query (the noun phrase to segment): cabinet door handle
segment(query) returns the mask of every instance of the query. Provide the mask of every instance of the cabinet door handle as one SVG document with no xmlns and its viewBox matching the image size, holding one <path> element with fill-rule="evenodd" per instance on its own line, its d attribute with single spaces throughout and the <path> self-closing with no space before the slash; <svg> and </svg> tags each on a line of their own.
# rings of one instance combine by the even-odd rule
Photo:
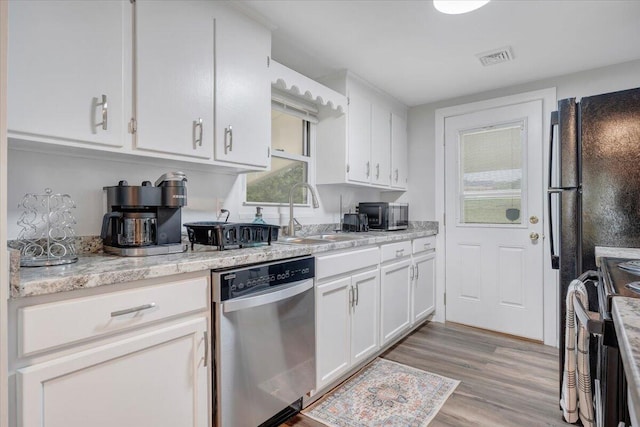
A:
<svg viewBox="0 0 640 427">
<path fill-rule="evenodd" d="M 414 265 L 410 266 L 410 280 L 413 280 L 415 276 L 414 266 L 412 266 Z"/>
<path fill-rule="evenodd" d="M 203 332 L 205 346 L 204 363 L 204 367 L 207 367 L 208 365 L 209 351 L 209 345 L 208 332 L 206 331 Z"/>
<path fill-rule="evenodd" d="M 233 149 L 233 135 L 232 126 L 230 125 L 225 129 L 224 142 L 224 146 L 225 154 L 226 154 Z"/>
<path fill-rule="evenodd" d="M 402 257 L 404 253 L 404 249 L 398 249 L 400 250 L 396 250 L 396 257 Z"/>
<path fill-rule="evenodd" d="M 97 123 L 96 126 L 101 126 L 103 130 L 107 130 L 108 128 L 108 107 L 107 96 L 103 94 L 102 93 L 101 98 L 102 102 L 95 105 L 100 106 L 101 106 L 102 114 L 102 121 L 101 123 Z"/>
<path fill-rule="evenodd" d="M 366 177 L 368 178 L 370 175 L 370 163 L 371 162 L 367 161 L 366 166 Z"/>
<path fill-rule="evenodd" d="M 354 295 L 354 291 L 353 286 L 350 286 L 349 291 L 349 306 L 352 307 L 353 307 Z"/>
<path fill-rule="evenodd" d="M 416 271 L 415 275 L 415 279 L 418 280 L 419 276 L 419 267 L 417 264 L 415 267 Z"/>
<path fill-rule="evenodd" d="M 194 150 L 198 145 L 202 147 L 203 133 L 203 122 L 202 118 L 198 118 L 197 120 L 193 122 L 194 124 Z M 195 136 L 197 131 L 200 131 L 197 133 L 198 137 Z"/>
<path fill-rule="evenodd" d="M 357 306 L 359 302 L 359 284 L 356 284 L 355 293 L 355 305 Z"/>
<path fill-rule="evenodd" d="M 395 170 L 395 181 L 397 184 L 399 177 L 399 172 L 397 168 Z"/>
<path fill-rule="evenodd" d="M 380 171 L 380 165 L 378 162 L 376 165 L 376 177 L 377 181 L 379 179 Z"/>
<path fill-rule="evenodd" d="M 124 315 L 138 312 L 154 308 L 156 307 L 156 303 L 152 302 L 152 303 L 142 305 L 122 310 L 111 312 L 111 317 L 116 317 Z"/>
</svg>

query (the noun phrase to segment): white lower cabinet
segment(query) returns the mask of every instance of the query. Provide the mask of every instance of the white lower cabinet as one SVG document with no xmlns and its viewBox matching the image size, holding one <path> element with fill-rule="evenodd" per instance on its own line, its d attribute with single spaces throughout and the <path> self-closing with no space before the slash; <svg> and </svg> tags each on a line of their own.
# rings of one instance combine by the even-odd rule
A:
<svg viewBox="0 0 640 427">
<path fill-rule="evenodd" d="M 378 331 L 379 315 L 379 271 L 377 269 L 352 276 L 351 284 L 354 294 L 352 298 L 351 311 L 351 364 L 354 365 L 365 359 L 376 351 L 379 347 Z"/>
<path fill-rule="evenodd" d="M 208 425 L 207 369 L 205 361 L 207 318 L 204 316 L 157 329 L 128 338 L 106 344 L 84 351 L 20 369 L 17 373 L 18 411 L 18 425 L 25 427 L 109 427 L 164 426 L 168 427 L 183 426 L 203 427 Z"/>
<path fill-rule="evenodd" d="M 424 319 L 435 310 L 435 265 L 436 253 L 432 252 L 425 255 L 414 256 L 413 261 L 412 286 L 413 297 L 412 298 L 412 308 L 411 315 L 412 325 Z"/>
<path fill-rule="evenodd" d="M 410 258 L 400 261 L 385 265 L 381 269 L 381 343 L 383 346 L 408 329 L 411 323 L 410 310 L 410 300 L 411 296 L 410 287 L 410 270 L 412 266 L 412 260 Z"/>
<path fill-rule="evenodd" d="M 34 303 L 27 299 L 12 300 L 10 319 L 17 336 L 12 340 L 10 364 L 11 375 L 15 378 L 15 413 L 11 413 L 12 424 L 21 427 L 134 427 L 143 426 L 166 427 L 204 427 L 210 425 L 210 364 L 209 337 L 210 283 L 208 271 L 126 284 L 118 290 L 96 293 L 92 290 L 77 292 L 74 297 L 63 299 L 58 295 L 40 298 Z"/>
<path fill-rule="evenodd" d="M 427 236 L 414 239 L 384 244 L 378 247 L 333 252 L 316 256 L 316 393 L 324 391 L 383 350 L 407 334 L 435 311 L 435 236 Z"/>
<path fill-rule="evenodd" d="M 339 251 L 318 256 L 316 260 L 316 390 L 322 389 L 365 360 L 379 350 L 379 308 L 380 294 L 379 247 L 367 247 L 346 251 Z"/>
<path fill-rule="evenodd" d="M 379 282 L 379 273 L 377 268 L 359 274 L 327 282 L 316 287 L 316 300 L 317 390 L 322 388 L 371 355 L 379 349 L 378 330 Z"/>
<path fill-rule="evenodd" d="M 351 276 L 326 283 L 316 287 L 316 388 L 320 389 L 347 371 L 350 366 L 350 346 L 351 338 L 350 315 Z"/>
</svg>

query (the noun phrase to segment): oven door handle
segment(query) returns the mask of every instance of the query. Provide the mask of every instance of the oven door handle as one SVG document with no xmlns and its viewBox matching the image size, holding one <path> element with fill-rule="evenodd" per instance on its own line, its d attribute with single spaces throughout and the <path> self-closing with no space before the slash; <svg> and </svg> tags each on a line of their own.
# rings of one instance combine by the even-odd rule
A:
<svg viewBox="0 0 640 427">
<path fill-rule="evenodd" d="M 313 288 L 313 280 L 309 279 L 300 282 L 296 282 L 289 285 L 278 288 L 276 290 L 266 293 L 254 296 L 241 297 L 224 301 L 221 305 L 225 313 L 252 308 L 285 300 L 293 297 Z"/>
<path fill-rule="evenodd" d="M 586 310 L 584 306 L 578 297 L 574 296 L 573 298 L 574 310 L 579 323 L 586 327 L 587 331 L 591 334 L 602 335 L 604 328 L 604 323 L 599 317 L 599 313 L 594 312 L 590 312 Z"/>
</svg>

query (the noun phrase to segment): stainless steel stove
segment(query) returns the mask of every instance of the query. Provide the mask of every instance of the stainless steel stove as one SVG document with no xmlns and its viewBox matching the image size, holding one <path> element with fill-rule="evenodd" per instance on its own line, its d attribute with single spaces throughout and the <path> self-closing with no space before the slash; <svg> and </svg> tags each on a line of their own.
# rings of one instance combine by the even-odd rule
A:
<svg viewBox="0 0 640 427">
<path fill-rule="evenodd" d="M 598 310 L 602 327 L 602 333 L 597 336 L 597 361 L 596 376 L 598 384 L 596 392 L 600 395 L 600 407 L 596 406 L 596 413 L 599 420 L 598 426 L 618 426 L 620 422 L 625 422 L 625 425 L 629 425 L 627 402 L 627 389 L 623 366 L 619 353 L 618 342 L 611 312 L 612 299 L 617 296 L 640 298 L 640 260 L 620 258 L 602 258 L 600 268 L 600 276 L 598 284 Z"/>
</svg>

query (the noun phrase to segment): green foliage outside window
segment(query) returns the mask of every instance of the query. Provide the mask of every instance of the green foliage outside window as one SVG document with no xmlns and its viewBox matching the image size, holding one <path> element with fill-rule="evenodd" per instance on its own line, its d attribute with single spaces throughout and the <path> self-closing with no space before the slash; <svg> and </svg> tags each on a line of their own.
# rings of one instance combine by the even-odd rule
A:
<svg viewBox="0 0 640 427">
<path fill-rule="evenodd" d="M 285 204 L 289 203 L 289 192 L 292 186 L 301 182 L 306 182 L 306 164 L 302 162 L 283 160 L 289 163 L 286 167 L 282 167 L 273 172 L 262 172 L 249 174 L 247 182 L 247 194 L 246 198 L 247 202 L 266 203 L 281 203 Z M 307 188 L 300 188 L 295 191 L 293 199 L 295 204 L 307 204 Z M 275 157 L 271 160 L 277 161 Z"/>
</svg>

